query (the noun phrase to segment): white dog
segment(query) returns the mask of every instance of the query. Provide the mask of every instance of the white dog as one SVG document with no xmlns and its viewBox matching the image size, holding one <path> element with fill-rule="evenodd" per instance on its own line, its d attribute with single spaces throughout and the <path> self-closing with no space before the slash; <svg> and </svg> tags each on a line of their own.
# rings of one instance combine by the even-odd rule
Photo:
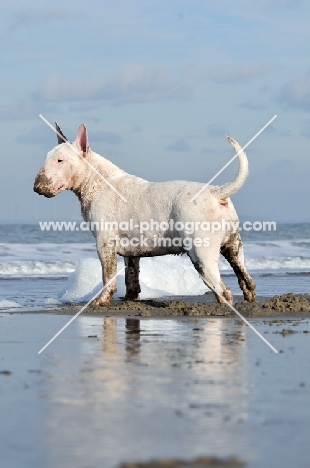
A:
<svg viewBox="0 0 310 468">
<path fill-rule="evenodd" d="M 248 174 L 248 159 L 237 142 L 228 136 L 228 140 L 239 155 L 239 172 L 233 181 L 218 187 L 208 186 L 191 203 L 190 200 L 205 186 L 200 183 L 180 181 L 153 183 L 125 172 L 90 149 L 85 124 L 80 125 L 75 142 L 70 144 L 56 123 L 58 134 L 58 145 L 48 153 L 44 164 L 35 179 L 34 191 L 46 197 L 53 197 L 64 190 L 72 190 L 80 200 L 82 214 L 85 221 L 102 225 L 102 221 L 111 225 L 110 229 L 92 229 L 96 239 L 97 251 L 101 263 L 104 288 L 99 298 L 94 301 L 95 305 L 108 304 L 116 291 L 117 253 L 124 257 L 126 268 L 125 276 L 126 288 L 126 299 L 135 300 L 139 299 L 139 261 L 140 257 L 187 253 L 205 283 L 215 294 L 220 303 L 225 299 L 231 303 L 234 296 L 221 279 L 218 265 L 220 253 L 227 259 L 236 274 L 245 299 L 250 302 L 255 300 L 255 284 L 245 268 L 242 242 L 237 228 L 233 228 L 238 224 L 238 218 L 230 197 L 240 189 Z M 224 229 L 210 229 L 206 238 L 206 222 L 222 226 Z M 190 236 L 182 227 L 190 224 L 194 229 Z M 141 236 L 141 224 L 143 228 L 143 240 Z"/>
</svg>

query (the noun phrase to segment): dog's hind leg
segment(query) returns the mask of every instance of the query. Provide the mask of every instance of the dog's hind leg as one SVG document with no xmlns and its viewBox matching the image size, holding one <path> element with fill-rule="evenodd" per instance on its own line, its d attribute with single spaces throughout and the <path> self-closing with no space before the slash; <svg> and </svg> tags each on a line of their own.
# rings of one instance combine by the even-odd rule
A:
<svg viewBox="0 0 310 468">
<path fill-rule="evenodd" d="M 141 291 L 139 280 L 139 265 L 140 257 L 124 257 L 125 267 L 126 265 L 125 276 L 126 291 L 125 300 L 136 301 L 140 299 L 139 294 Z"/>
<path fill-rule="evenodd" d="M 206 251 L 206 247 L 200 247 L 187 252 L 195 268 L 206 285 L 212 290 L 216 297 L 219 303 L 225 303 L 224 299 L 232 304 L 233 299 L 233 295 L 231 291 L 225 284 L 221 278 L 219 268 L 219 248 L 211 249 L 211 251 Z"/>
<path fill-rule="evenodd" d="M 244 298 L 249 302 L 255 302 L 255 283 L 247 271 L 245 266 L 243 248 L 242 241 L 239 232 L 234 232 L 236 233 L 232 233 L 228 240 L 225 244 L 221 246 L 221 253 L 230 264 L 234 271 L 238 279 L 239 285 L 243 292 Z"/>
</svg>

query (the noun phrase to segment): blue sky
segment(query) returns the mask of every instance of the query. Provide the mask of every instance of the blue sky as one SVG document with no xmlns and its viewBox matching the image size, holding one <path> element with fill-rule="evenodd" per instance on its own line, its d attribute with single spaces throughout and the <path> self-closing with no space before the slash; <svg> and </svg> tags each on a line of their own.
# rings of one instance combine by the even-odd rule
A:
<svg viewBox="0 0 310 468">
<path fill-rule="evenodd" d="M 127 171 L 153 181 L 179 179 L 207 182 L 233 154 L 225 138 L 225 131 L 244 145 L 275 113 L 279 117 L 247 150 L 250 166 L 250 175 L 245 185 L 233 199 L 239 215 L 253 219 L 264 219 L 280 221 L 310 221 L 309 201 L 310 83 L 310 4 L 304 0 L 265 0 L 253 2 L 242 0 L 221 0 L 217 2 L 202 0 L 183 1 L 137 0 L 56 2 L 32 1 L 1 5 L 1 52 L 0 113 L 2 141 L 0 183 L 0 221 L 34 221 L 44 219 L 79 218 L 79 205 L 73 194 L 66 192 L 49 201 L 32 192 L 33 181 L 47 153 L 56 143 L 55 134 L 37 117 L 40 112 L 51 122 L 58 121 L 66 135 L 73 140 L 82 121 L 88 126 L 91 148 Z M 215 182 L 219 184 L 232 179 L 237 170 L 237 161 Z"/>
</svg>

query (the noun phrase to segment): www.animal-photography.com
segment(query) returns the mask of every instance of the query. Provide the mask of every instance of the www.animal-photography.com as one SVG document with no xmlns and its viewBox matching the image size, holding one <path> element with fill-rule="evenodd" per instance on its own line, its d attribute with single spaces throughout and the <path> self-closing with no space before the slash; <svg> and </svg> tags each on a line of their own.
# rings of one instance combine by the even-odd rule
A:
<svg viewBox="0 0 310 468">
<path fill-rule="evenodd" d="M 310 254 L 309 170 L 310 98 L 308 50 L 310 7 L 305 0 L 261 0 L 257 2 L 153 1 L 128 1 L 18 2 L 1 6 L 2 68 L 0 112 L 2 139 L 0 186 L 0 408 L 2 414 L 0 467 L 141 468 L 308 467 L 310 463 L 309 420 Z"/>
</svg>

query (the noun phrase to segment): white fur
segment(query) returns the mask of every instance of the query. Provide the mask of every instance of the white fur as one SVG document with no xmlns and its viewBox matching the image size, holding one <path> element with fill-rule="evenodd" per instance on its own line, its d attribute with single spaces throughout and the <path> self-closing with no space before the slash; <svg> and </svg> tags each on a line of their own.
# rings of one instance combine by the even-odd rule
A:
<svg viewBox="0 0 310 468">
<path fill-rule="evenodd" d="M 241 187 L 248 173 L 248 162 L 245 154 L 234 139 L 227 137 L 235 150 L 239 152 L 239 172 L 233 181 L 221 187 L 207 187 L 193 202 L 189 202 L 204 185 L 200 183 L 179 181 L 152 183 L 123 171 L 109 161 L 89 149 L 86 126 L 81 125 L 73 147 L 66 143 L 60 144 L 47 154 L 45 163 L 38 174 L 35 183 L 34 190 L 48 197 L 54 196 L 64 190 L 71 190 L 79 197 L 83 217 L 87 222 L 114 221 L 118 223 L 132 219 L 135 225 L 152 219 L 159 222 L 172 220 L 185 222 L 190 221 L 230 221 L 234 223 L 238 221 L 237 214 L 229 197 Z M 183 237 L 201 238 L 210 237 L 210 247 L 193 247 L 187 252 L 195 267 L 202 276 L 205 282 L 215 293 L 221 303 L 223 295 L 227 300 L 232 301 L 232 295 L 221 279 L 218 265 L 220 250 L 224 249 L 237 275 L 245 296 L 249 300 L 254 300 L 254 283 L 245 270 L 241 239 L 238 233 L 233 233 L 229 225 L 225 230 L 213 233 L 199 230 L 190 235 L 177 231 L 156 232 L 157 236 L 168 238 Z M 104 284 L 109 283 L 95 303 L 100 304 L 108 303 L 116 290 L 116 283 L 112 279 L 116 274 L 116 254 L 124 256 L 128 268 L 128 259 L 169 254 L 180 254 L 185 252 L 184 247 L 153 247 L 154 239 L 154 232 L 144 232 L 149 246 L 125 247 L 111 246 L 111 239 L 126 237 L 130 239 L 141 236 L 137 226 L 129 232 L 118 230 L 112 232 L 102 231 L 94 231 L 98 253 L 102 266 Z M 106 184 L 107 180 L 127 201 L 126 203 Z M 139 271 L 137 262 L 136 281 Z"/>
</svg>

